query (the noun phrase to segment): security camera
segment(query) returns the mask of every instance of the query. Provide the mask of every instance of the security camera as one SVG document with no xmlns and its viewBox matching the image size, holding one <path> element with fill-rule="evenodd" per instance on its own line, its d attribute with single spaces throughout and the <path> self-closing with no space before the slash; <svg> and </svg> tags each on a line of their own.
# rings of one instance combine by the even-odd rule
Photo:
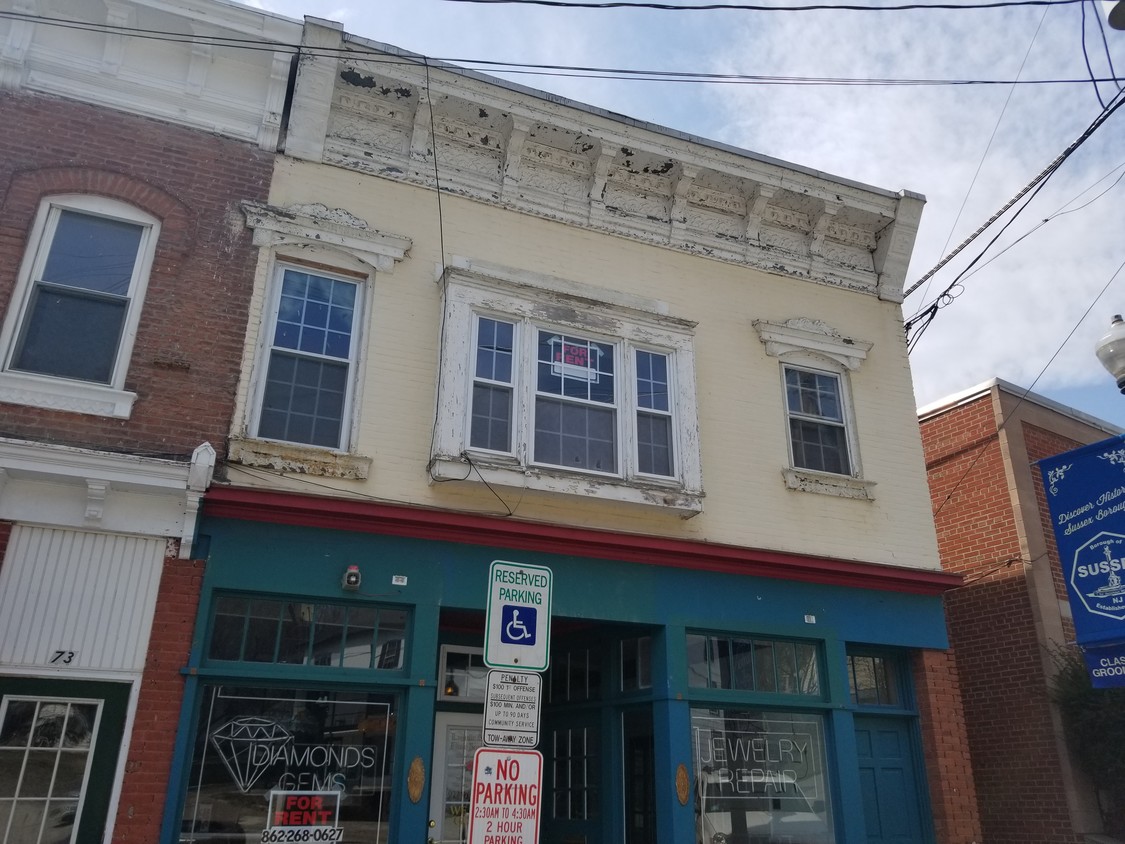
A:
<svg viewBox="0 0 1125 844">
<path fill-rule="evenodd" d="M 353 591 L 360 589 L 362 579 L 360 570 L 357 565 L 349 565 L 346 569 L 343 575 L 341 585 L 344 590 Z"/>
</svg>

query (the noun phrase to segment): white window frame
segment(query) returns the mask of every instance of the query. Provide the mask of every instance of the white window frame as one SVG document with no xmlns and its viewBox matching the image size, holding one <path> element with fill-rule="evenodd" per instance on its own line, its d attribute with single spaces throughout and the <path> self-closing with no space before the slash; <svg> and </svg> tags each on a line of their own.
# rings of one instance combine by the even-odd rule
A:
<svg viewBox="0 0 1125 844">
<path fill-rule="evenodd" d="M 779 378 L 781 406 L 788 465 L 781 471 L 788 489 L 863 500 L 874 500 L 875 481 L 863 478 L 849 374 L 860 368 L 873 344 L 867 341 L 845 337 L 824 322 L 806 318 L 799 318 L 780 323 L 757 320 L 754 325 L 768 355 L 780 359 Z M 785 374 L 787 369 L 803 370 L 835 376 L 837 380 L 850 472 L 846 474 L 831 473 L 796 466 L 794 462 Z"/>
<path fill-rule="evenodd" d="M 336 272 L 320 267 L 311 267 L 299 262 L 277 257 L 270 274 L 269 305 L 262 323 L 254 372 L 252 409 L 250 416 L 250 437 L 264 443 L 279 443 L 299 448 L 341 454 L 349 454 L 355 447 L 354 439 L 359 405 L 363 351 L 365 347 L 367 310 L 374 279 L 370 275 L 362 277 L 342 272 Z M 356 295 L 349 349 L 346 394 L 340 422 L 340 436 L 335 446 L 327 446 L 293 440 L 265 437 L 258 434 L 266 389 L 266 379 L 274 346 L 274 339 L 281 301 L 285 274 L 287 270 L 303 273 L 355 285 Z"/>
<path fill-rule="evenodd" d="M 430 472 L 435 481 L 457 480 L 573 494 L 666 508 L 688 517 L 701 511 L 703 498 L 694 371 L 693 323 L 667 315 L 663 303 L 551 277 L 456 258 L 439 281 L 444 283 L 444 314 L 438 413 Z M 613 345 L 617 356 L 616 445 L 618 465 L 613 472 L 563 467 L 534 461 L 531 454 L 536 400 L 535 370 L 538 329 L 556 331 Z M 515 324 L 512 398 L 512 448 L 507 452 L 471 447 L 470 436 L 478 316 Z M 639 472 L 636 444 L 636 349 L 668 356 L 674 474 L 668 477 Z"/>
<path fill-rule="evenodd" d="M 30 406 L 128 419 L 137 396 L 124 387 L 160 231 L 160 220 L 123 201 L 90 195 L 70 194 L 47 197 L 41 201 L 23 258 L 9 308 L 0 331 L 0 348 L 3 364 L 0 373 L 0 401 Z M 96 383 L 54 375 L 13 370 L 13 361 L 39 276 L 50 252 L 58 220 L 63 211 L 102 217 L 139 226 L 143 229 L 127 297 L 128 302 L 110 378 L 107 383 Z"/>
<path fill-rule="evenodd" d="M 346 210 L 317 203 L 279 207 L 246 201 L 241 204 L 255 246 L 261 248 L 259 277 L 253 302 L 279 302 L 280 286 L 275 266 L 288 263 L 332 276 L 334 271 L 345 279 L 364 279 L 362 294 L 366 314 L 372 307 L 377 274 L 393 272 L 395 265 L 406 258 L 413 242 L 408 238 L 379 231 Z M 245 399 L 240 401 L 237 420 L 230 440 L 228 459 L 234 463 L 276 470 L 280 468 L 321 476 L 353 480 L 367 479 L 372 460 L 356 453 L 363 381 L 369 336 L 365 315 L 353 340 L 359 344 L 356 356 L 351 407 L 341 450 L 255 438 L 246 432 L 257 429 L 257 418 L 268 360 L 267 344 L 272 344 L 272 333 L 264 329 L 269 311 L 263 305 L 262 320 L 252 323 L 247 342 L 255 345 L 246 355 L 254 362 L 248 375 Z"/>
</svg>

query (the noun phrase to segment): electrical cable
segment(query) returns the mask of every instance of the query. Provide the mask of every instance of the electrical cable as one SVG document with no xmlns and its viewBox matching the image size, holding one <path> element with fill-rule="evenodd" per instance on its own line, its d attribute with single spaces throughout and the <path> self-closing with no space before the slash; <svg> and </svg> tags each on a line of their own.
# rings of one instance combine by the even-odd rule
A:
<svg viewBox="0 0 1125 844">
<path fill-rule="evenodd" d="M 1094 8 L 1094 18 L 1097 23 L 1103 46 L 1108 66 L 1112 77 L 1116 74 L 1113 64 L 1113 62 L 1109 47 L 1109 43 L 1107 38 L 1101 15 L 1097 11 L 1095 0 L 1090 0 Z M 1117 85 L 1118 90 L 1122 90 L 1122 85 Z"/>
<path fill-rule="evenodd" d="M 945 253 L 956 229 L 988 155 L 1017 86 L 1013 83 L 1009 90 L 987 143 L 953 222 L 950 227 L 946 240 L 940 252 Z M 1017 80 L 1020 78 L 1045 20 L 1048 9 L 1044 8 L 1040 20 L 1022 60 L 1016 75 Z M 924 301 L 929 290 L 929 282 L 921 295 Z"/>
<path fill-rule="evenodd" d="M 1125 104 L 1125 92 L 1119 92 L 1075 141 L 1074 141 L 1030 182 L 972 234 L 908 289 L 904 294 L 904 299 L 914 292 L 992 225 L 1027 194 L 1033 191 L 1031 199 L 1068 158 L 1114 113 Z M 975 259 L 957 277 L 937 299 L 941 299 L 982 256 L 986 251 L 1027 206 L 1026 201 Z M 906 329 L 910 330 L 910 323 L 931 307 L 927 304 L 914 316 L 907 320 Z"/>
<path fill-rule="evenodd" d="M 1016 411 L 1027 398 L 1038 381 L 1058 356 L 1082 323 L 1125 267 L 1125 261 L 1123 261 L 1088 306 L 1059 346 L 1009 412 L 1002 418 L 997 426 L 997 436 L 1014 416 Z M 935 519 L 985 454 L 992 437 L 990 436 L 980 449 L 968 467 L 950 490 L 933 514 Z"/>
<path fill-rule="evenodd" d="M 1100 106 L 1104 109 L 1107 105 L 1103 99 L 1094 75 L 1086 45 L 1086 3 L 1080 5 L 1081 13 L 1081 42 L 1082 52 L 1086 68 L 1094 87 L 1095 94 Z"/>
<path fill-rule="evenodd" d="M 310 56 L 358 58 L 377 64 L 397 65 L 444 64 L 474 68 L 489 72 L 547 77 L 710 84 L 885 87 L 904 86 L 940 87 L 1010 85 L 1089 85 L 1090 78 L 1006 79 L 945 79 L 791 76 L 752 74 L 727 74 L 509 62 L 495 60 L 449 57 L 394 56 L 374 48 L 350 47 L 334 48 L 322 47 L 312 48 L 281 42 L 179 33 L 53 18 L 14 12 L 0 12 L 0 19 L 21 20 L 64 28 L 115 34 L 170 43 L 190 43 L 254 51 L 303 53 Z M 1100 77 L 1095 81 L 1118 85 L 1125 80 L 1112 76 Z"/>
<path fill-rule="evenodd" d="M 1125 167 L 1125 162 L 1116 167 L 1092 185 L 1067 202 L 1052 214 L 1042 220 L 1033 227 L 972 271 L 966 274 L 965 279 L 970 278 L 1050 222 L 1059 217 L 1082 210 L 1092 204 L 1112 190 L 1125 179 L 1125 172 L 1120 173 L 1113 183 L 1103 191 L 1082 205 L 1071 209 L 1066 209 L 1066 206 L 1075 201 L 1084 194 L 1106 179 L 1117 170 Z"/>
<path fill-rule="evenodd" d="M 914 3 L 882 6 L 853 4 L 813 4 L 796 6 L 732 4 L 712 3 L 697 5 L 645 2 L 629 2 L 625 0 L 610 0 L 603 2 L 575 2 L 571 0 L 445 0 L 451 2 L 483 4 L 529 5 L 562 8 L 602 9 L 634 8 L 667 11 L 703 11 L 726 10 L 765 12 L 844 11 L 903 11 L 926 10 L 974 10 L 1034 6 L 1065 5 L 1085 2 L 1085 0 L 997 0 L 981 3 L 946 3 L 920 4 Z"/>
</svg>

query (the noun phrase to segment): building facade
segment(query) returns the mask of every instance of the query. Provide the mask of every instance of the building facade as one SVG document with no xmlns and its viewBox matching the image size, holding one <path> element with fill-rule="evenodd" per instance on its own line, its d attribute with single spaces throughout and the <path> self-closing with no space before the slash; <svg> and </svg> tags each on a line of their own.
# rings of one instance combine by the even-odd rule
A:
<svg viewBox="0 0 1125 844">
<path fill-rule="evenodd" d="M 0 547 L 0 841 L 280 841 L 287 798 L 330 809 L 337 841 L 461 841 L 515 833 L 472 826 L 469 791 L 473 753 L 482 741 L 490 571 L 551 578 L 550 600 L 503 629 L 540 638 L 546 656 L 535 736 L 544 767 L 529 810 L 544 842 L 979 842 L 980 828 L 941 596 L 961 580 L 940 568 L 898 305 L 923 200 L 848 181 L 425 60 L 310 17 L 303 24 L 216 0 L 90 4 L 43 0 L 0 19 L 0 310 Z"/>
<path fill-rule="evenodd" d="M 995 380 L 920 410 L 921 427 L 943 566 L 965 577 L 963 586 L 946 594 L 949 631 L 960 680 L 985 842 L 1081 842 L 1103 830 L 1097 794 L 1068 750 L 1050 691 L 1058 647 L 1075 642 L 1074 625 L 1037 461 L 1119 434 L 1112 426 L 1002 381 Z"/>
<path fill-rule="evenodd" d="M 532 810 L 542 842 L 966 842 L 981 837 L 940 596 L 960 580 L 940 569 L 898 305 L 922 198 L 868 187 L 443 65 L 345 33 L 334 23 L 307 18 L 283 141 L 267 198 L 241 204 L 259 252 L 228 458 L 206 496 L 197 545 L 206 560 L 161 840 L 267 840 L 289 816 L 272 802 L 314 791 L 345 841 L 457 841 L 512 832 L 473 827 L 469 786 L 485 713 L 488 595 L 497 560 L 526 577 L 550 575 L 549 626 L 530 629 L 548 640 L 537 740 L 544 767 Z"/>
<path fill-rule="evenodd" d="M 269 38 L 276 23 L 217 3 L 205 22 L 161 2 L 95 4 L 47 1 L 4 5 L 0 44 L 0 537 L 0 842 L 156 840 L 159 828 L 203 564 L 192 546 L 200 501 L 225 453 L 256 254 L 238 202 L 266 197 L 292 53 L 248 52 L 221 46 L 219 38 Z"/>
</svg>

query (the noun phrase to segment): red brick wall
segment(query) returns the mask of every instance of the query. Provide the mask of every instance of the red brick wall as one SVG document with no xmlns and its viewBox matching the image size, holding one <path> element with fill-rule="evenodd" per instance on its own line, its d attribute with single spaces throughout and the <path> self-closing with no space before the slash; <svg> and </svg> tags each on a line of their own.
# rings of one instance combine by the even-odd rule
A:
<svg viewBox="0 0 1125 844">
<path fill-rule="evenodd" d="M 202 560 L 178 560 L 174 546 L 165 559 L 134 726 L 129 747 L 113 838 L 115 842 L 155 842 L 159 838 L 184 687 L 184 679 L 180 672 L 188 659 L 205 566 Z"/>
<path fill-rule="evenodd" d="M 960 680 L 968 738 L 979 803 L 983 841 L 989 844 L 1075 844 L 1080 840 L 1073 831 L 1059 773 L 1060 764 L 1052 726 L 1047 683 L 1013 510 L 990 395 L 922 422 L 922 433 L 943 566 L 965 575 L 965 584 L 945 596 L 950 639 Z"/>
<path fill-rule="evenodd" d="M 13 523 L 8 521 L 0 521 L 0 568 L 2 568 L 6 554 L 6 550 L 10 539 Z"/>
<path fill-rule="evenodd" d="M 162 219 L 162 227 L 125 386 L 139 395 L 130 419 L 124 420 L 0 403 L 0 435 L 136 453 L 185 457 L 203 441 L 210 441 L 222 457 L 232 413 L 256 254 L 238 206 L 241 199 L 265 200 L 274 156 L 248 144 L 80 103 L 0 92 L 0 301 L 0 314 L 7 310 L 32 225 L 42 198 L 59 193 L 95 194 L 126 201 Z"/>
<path fill-rule="evenodd" d="M 920 651 L 915 653 L 912 666 L 920 722 L 936 839 L 939 844 L 975 844 L 982 839 L 977 797 L 967 739 L 966 726 L 956 665 L 952 652 Z"/>
</svg>

